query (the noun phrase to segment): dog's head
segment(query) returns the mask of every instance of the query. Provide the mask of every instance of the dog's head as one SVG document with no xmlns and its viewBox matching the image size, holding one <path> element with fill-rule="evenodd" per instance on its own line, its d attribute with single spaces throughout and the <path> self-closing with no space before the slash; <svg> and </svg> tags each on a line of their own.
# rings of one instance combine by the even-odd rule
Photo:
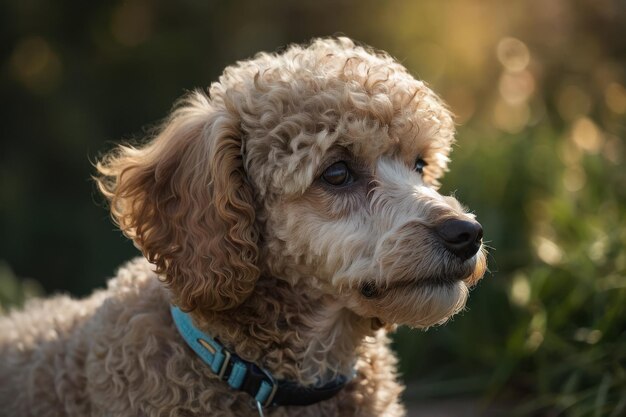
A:
<svg viewBox="0 0 626 417">
<path fill-rule="evenodd" d="M 123 231 L 132 238 L 172 288 L 176 303 L 185 308 L 224 310 L 237 306 L 251 294 L 260 275 L 269 274 L 332 295 L 355 313 L 387 322 L 426 327 L 444 321 L 464 306 L 470 286 L 482 278 L 486 265 L 480 226 L 454 198 L 437 194 L 438 180 L 446 169 L 455 130 L 451 114 L 432 91 L 386 54 L 356 46 L 348 38 L 317 40 L 307 47 L 292 46 L 281 54 L 262 54 L 227 68 L 208 94 L 193 92 L 180 103 L 160 133 L 143 148 L 121 147 L 98 164 L 100 189 L 111 201 L 111 212 Z"/>
</svg>

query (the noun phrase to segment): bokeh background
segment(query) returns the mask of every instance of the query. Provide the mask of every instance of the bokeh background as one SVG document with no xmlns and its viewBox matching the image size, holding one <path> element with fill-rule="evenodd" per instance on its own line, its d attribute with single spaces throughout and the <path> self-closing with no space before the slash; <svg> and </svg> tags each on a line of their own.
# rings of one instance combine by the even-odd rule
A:
<svg viewBox="0 0 626 417">
<path fill-rule="evenodd" d="M 405 396 L 415 415 L 426 415 L 422 404 L 434 404 L 429 415 L 626 416 L 626 172 L 624 168 L 626 121 L 626 2 L 615 0 L 358 1 L 326 0 L 278 1 L 158 0 L 3 0 L 0 4 L 0 305 L 5 310 L 31 296 L 64 291 L 81 296 L 102 285 L 120 263 L 138 253 L 114 228 L 90 178 L 93 161 L 120 139 L 137 138 L 167 115 L 173 102 L 187 90 L 210 85 L 225 66 L 262 50 L 273 51 L 291 42 L 305 42 L 316 36 L 344 34 L 388 52 L 442 95 L 458 117 L 458 141 L 443 189 L 471 207 L 482 223 L 490 248 L 490 273 L 473 293 L 466 311 L 448 324 L 424 333 L 400 328 L 395 338 L 403 378 L 409 385 Z"/>
</svg>

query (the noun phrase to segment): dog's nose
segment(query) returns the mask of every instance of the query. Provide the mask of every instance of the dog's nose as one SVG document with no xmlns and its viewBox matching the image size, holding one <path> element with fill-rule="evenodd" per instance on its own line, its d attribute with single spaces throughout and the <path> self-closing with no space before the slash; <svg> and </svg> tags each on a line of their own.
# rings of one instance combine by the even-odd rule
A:
<svg viewBox="0 0 626 417">
<path fill-rule="evenodd" d="M 480 248 L 483 235 L 482 227 L 479 222 L 465 220 L 453 219 L 449 219 L 435 227 L 435 231 L 442 240 L 446 248 L 464 261 L 475 255 Z"/>
</svg>

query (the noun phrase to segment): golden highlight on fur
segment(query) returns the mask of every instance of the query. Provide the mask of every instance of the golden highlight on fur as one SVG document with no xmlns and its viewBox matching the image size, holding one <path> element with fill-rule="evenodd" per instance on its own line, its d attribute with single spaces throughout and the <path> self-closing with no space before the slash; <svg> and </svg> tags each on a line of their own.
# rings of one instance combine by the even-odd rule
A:
<svg viewBox="0 0 626 417">
<path fill-rule="evenodd" d="M 214 109 L 203 94 L 194 94 L 181 101 L 161 133 L 141 150 L 123 145 L 96 165 L 101 176 L 97 180 L 100 190 L 110 201 L 111 213 L 122 231 L 140 247 L 148 260 L 156 265 L 156 270 L 174 290 L 176 304 L 186 309 L 203 308 L 222 310 L 235 307 L 252 292 L 259 275 L 258 260 L 258 233 L 255 223 L 255 204 L 243 170 L 241 134 L 238 130 L 238 119 L 227 112 Z"/>
<path fill-rule="evenodd" d="M 403 389 L 396 377 L 396 358 L 390 350 L 387 332 L 399 323 L 422 329 L 442 323 L 464 308 L 470 289 L 487 269 L 483 248 L 467 260 L 447 250 L 436 230 L 447 219 L 474 220 L 455 198 L 440 195 L 436 190 L 446 168 L 454 136 L 453 117 L 438 97 L 386 53 L 355 45 L 347 38 L 317 39 L 307 46 L 292 46 L 280 54 L 263 53 L 229 67 L 207 92 L 194 91 L 180 101 L 159 132 L 140 146 L 120 145 L 97 163 L 97 185 L 109 202 L 112 218 L 145 256 L 122 266 L 106 288 L 81 301 L 62 297 L 34 301 L 0 320 L 0 408 L 10 416 L 252 416 L 258 414 L 248 394 L 232 391 L 190 350 L 175 329 L 168 311 L 171 302 L 190 312 L 195 324 L 245 360 L 256 362 L 278 378 L 309 386 L 322 385 L 341 375 L 355 375 L 353 380 L 334 398 L 307 407 L 277 407 L 266 410 L 269 416 L 403 416 L 399 397 Z M 346 167 L 344 183 L 332 185 L 324 175 L 333 164 Z"/>
</svg>

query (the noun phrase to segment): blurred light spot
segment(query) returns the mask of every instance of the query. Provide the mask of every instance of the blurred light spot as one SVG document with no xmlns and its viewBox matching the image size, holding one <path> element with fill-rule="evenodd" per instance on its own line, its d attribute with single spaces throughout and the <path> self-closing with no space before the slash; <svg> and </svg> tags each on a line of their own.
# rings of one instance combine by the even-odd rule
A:
<svg viewBox="0 0 626 417">
<path fill-rule="evenodd" d="M 530 329 L 533 330 L 541 332 L 542 334 L 545 332 L 547 321 L 547 319 L 545 311 L 541 310 L 536 313 L 533 316 L 530 323 Z"/>
<path fill-rule="evenodd" d="M 576 85 L 572 84 L 568 84 L 561 88 L 557 96 L 557 106 L 559 113 L 564 120 L 573 120 L 578 117 L 588 114 L 591 109 L 591 100 L 587 93 L 583 89 Z"/>
<path fill-rule="evenodd" d="M 602 336 L 602 332 L 597 329 L 580 328 L 576 330 L 574 335 L 574 339 L 580 342 L 584 342 L 590 344 L 595 344 L 600 341 Z"/>
<path fill-rule="evenodd" d="M 602 156 L 610 162 L 618 166 L 622 161 L 624 154 L 624 144 L 622 139 L 616 136 L 610 135 L 607 139 L 602 150 Z"/>
<path fill-rule="evenodd" d="M 558 154 L 560 159 L 568 166 L 573 165 L 579 164 L 582 156 L 582 153 L 579 147 L 570 140 L 560 140 L 558 148 Z"/>
<path fill-rule="evenodd" d="M 529 335 L 525 343 L 525 348 L 531 352 L 537 350 L 538 347 L 543 343 L 544 337 L 542 333 L 538 331 L 532 331 Z"/>
<path fill-rule="evenodd" d="M 58 84 L 60 80 L 62 72 L 62 61 L 46 40 L 38 36 L 33 36 L 22 39 L 18 42 L 10 58 L 10 63 L 12 71 L 15 77 L 30 90 L 37 93 L 47 93 L 53 90 Z"/>
<path fill-rule="evenodd" d="M 593 121 L 586 117 L 584 117 L 577 120 L 574 124 L 572 131 L 571 137 L 575 144 L 581 149 L 589 153 L 598 153 L 605 139 L 599 129 Z"/>
<path fill-rule="evenodd" d="M 535 81 L 532 75 L 529 71 L 521 71 L 523 72 L 511 73 L 503 73 L 500 78 L 499 85 L 499 91 L 504 100 L 511 104 L 518 104 L 527 101 L 534 91 L 535 87 Z"/>
<path fill-rule="evenodd" d="M 573 165 L 566 169 L 563 175 L 563 184 L 566 189 L 570 192 L 576 192 L 580 190 L 585 186 L 586 182 L 586 175 L 584 170 L 578 165 Z"/>
<path fill-rule="evenodd" d="M 528 66 L 530 59 L 530 54 L 526 45 L 518 39 L 510 37 L 507 37 L 500 40 L 497 46 L 497 55 L 498 59 L 505 69 L 512 72 L 522 71 Z"/>
<path fill-rule="evenodd" d="M 550 240 L 544 237 L 540 236 L 536 236 L 533 240 L 537 256 L 544 262 L 550 265 L 555 265 L 559 264 L 563 257 L 563 253 L 561 249 L 557 244 Z"/>
<path fill-rule="evenodd" d="M 608 108 L 615 113 L 620 114 L 626 113 L 626 89 L 621 85 L 617 83 L 613 82 L 607 86 L 604 92 L 605 101 Z"/>
<path fill-rule="evenodd" d="M 530 300 L 531 290 L 529 282 L 527 277 L 522 274 L 517 274 L 513 279 L 510 291 L 510 298 L 513 304 L 522 307 L 527 305 Z"/>
<path fill-rule="evenodd" d="M 546 314 L 544 311 L 540 311 L 534 314 L 529 325 L 529 335 L 526 341 L 525 346 L 528 350 L 533 351 L 537 349 L 544 341 L 544 335 L 547 323 Z"/>
<path fill-rule="evenodd" d="M 552 216 L 548 216 L 550 217 L 540 221 L 537 221 L 534 227 L 535 235 L 540 236 L 551 241 L 555 241 L 557 238 L 557 234 L 554 228 L 553 224 L 553 220 Z"/>
<path fill-rule="evenodd" d="M 152 33 L 152 22 L 153 24 L 152 12 L 148 3 L 141 0 L 136 0 L 123 3 L 116 8 L 113 13 L 111 23 L 111 31 L 115 39 L 121 44 L 125 46 L 132 47 L 136 46 L 148 40 Z"/>
<path fill-rule="evenodd" d="M 498 100 L 496 103 L 493 114 L 493 121 L 496 127 L 508 133 L 519 133 L 527 124 L 530 118 L 530 107 L 525 103 L 513 105 L 503 100 Z"/>
<path fill-rule="evenodd" d="M 599 238 L 594 242 L 591 245 L 588 252 L 590 259 L 597 264 L 603 263 L 606 259 L 606 257 L 608 246 L 608 239 L 604 236 Z"/>
<path fill-rule="evenodd" d="M 474 95 L 471 90 L 465 87 L 456 87 L 447 91 L 444 96 L 446 101 L 456 116 L 455 121 L 460 124 L 464 124 L 471 119 L 475 112 L 476 106 L 476 101 Z"/>
</svg>

